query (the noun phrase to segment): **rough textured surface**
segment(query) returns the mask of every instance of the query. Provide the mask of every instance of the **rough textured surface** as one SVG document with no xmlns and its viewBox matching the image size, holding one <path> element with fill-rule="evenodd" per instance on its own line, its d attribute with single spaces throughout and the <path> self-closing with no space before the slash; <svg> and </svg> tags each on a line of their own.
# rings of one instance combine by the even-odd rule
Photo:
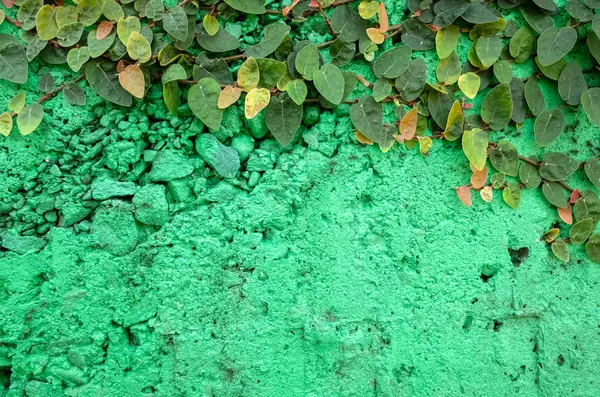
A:
<svg viewBox="0 0 600 397">
<path fill-rule="evenodd" d="M 491 206 L 476 197 L 472 209 L 460 205 L 452 188 L 468 182 L 469 166 L 457 143 L 436 142 L 429 158 L 396 146 L 389 153 L 355 143 L 346 105 L 331 112 L 308 108 L 298 141 L 285 151 L 267 134 L 262 117 L 242 122 L 240 108 L 228 109 L 222 129 L 211 133 L 240 154 L 241 171 L 235 178 L 222 180 L 195 147 L 199 134 L 210 132 L 183 110 L 179 118 L 169 116 L 160 102 L 160 90 L 151 90 L 150 99 L 131 110 L 115 109 L 89 94 L 87 108 L 71 107 L 60 96 L 50 102 L 41 131 L 23 138 L 15 131 L 0 143 L 0 206 L 3 250 L 0 254 L 0 396 L 457 396 L 597 396 L 600 385 L 600 318 L 597 295 L 600 267 L 587 260 L 582 248 L 573 249 L 571 262 L 562 266 L 538 237 L 553 225 L 564 226 L 537 191 L 524 191 L 520 210 L 511 210 L 497 194 Z M 546 151 L 568 151 L 581 160 L 598 152 L 598 132 L 580 112 L 569 112 L 566 133 Z M 525 156 L 537 152 L 532 136 L 532 120 L 527 118 L 522 129 L 492 133 L 493 141 L 508 135 Z M 249 45 L 257 39 L 256 18 L 249 18 L 241 25 L 226 25 Z M 327 38 L 321 19 L 308 20 L 299 34 L 317 42 Z M 387 1 L 392 24 L 405 18 L 405 2 Z M 26 88 L 28 101 L 36 100 L 35 79 L 45 69 L 36 65 Z M 554 83 L 542 82 L 549 107 L 560 103 Z M 18 87 L 1 82 L 0 104 L 3 108 Z M 349 68 L 372 80 L 367 64 L 358 62 Z M 529 61 L 515 70 L 517 77 L 526 77 L 535 69 Z M 430 78 L 434 79 L 435 55 L 426 54 Z M 578 173 L 568 183 L 589 188 Z M 52 70 L 59 84 L 68 77 L 60 69 Z M 466 60 L 466 39 L 459 53 Z"/>
</svg>

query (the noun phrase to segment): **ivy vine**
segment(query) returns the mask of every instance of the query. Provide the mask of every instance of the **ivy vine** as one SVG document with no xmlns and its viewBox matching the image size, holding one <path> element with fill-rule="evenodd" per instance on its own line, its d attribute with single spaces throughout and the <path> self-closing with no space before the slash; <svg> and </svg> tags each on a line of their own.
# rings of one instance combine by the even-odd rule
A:
<svg viewBox="0 0 600 397">
<path fill-rule="evenodd" d="M 384 2 L 372 0 L 290 0 L 280 9 L 267 9 L 263 0 L 185 0 L 167 9 L 161 0 L 1 0 L 7 11 L 0 10 L 0 23 L 9 23 L 20 29 L 20 37 L 0 33 L 0 78 L 21 85 L 28 80 L 28 63 L 38 57 L 52 65 L 66 64 L 78 76 L 57 87 L 50 73 L 40 77 L 38 86 L 42 94 L 37 103 L 26 104 L 23 91 L 10 100 L 7 111 L 0 115 L 0 133 L 8 137 L 13 128 L 13 118 L 23 136 L 32 132 L 42 123 L 44 102 L 60 93 L 73 105 L 84 105 L 87 97 L 79 82 L 85 80 L 92 90 L 109 102 L 127 107 L 144 98 L 151 84 L 161 83 L 165 105 L 175 116 L 185 100 L 193 114 L 210 129 L 219 130 L 225 109 L 243 100 L 245 117 L 250 120 L 263 111 L 269 131 L 282 146 L 291 145 L 303 120 L 303 104 L 314 102 L 326 110 L 347 103 L 358 142 L 377 145 L 385 152 L 397 143 L 427 155 L 435 140 L 460 141 L 473 173 L 469 183 L 456 189 L 460 201 L 472 206 L 472 190 L 478 191 L 483 200 L 491 203 L 494 190 L 500 190 L 504 202 L 517 209 L 523 189 L 539 189 L 564 222 L 572 226 L 568 238 L 559 238 L 559 228 L 551 229 L 542 236 L 558 259 L 569 261 L 568 244 L 585 245 L 590 260 L 600 263 L 600 234 L 594 233 L 600 217 L 600 199 L 592 189 L 581 192 L 565 183 L 574 172 L 584 172 L 595 187 L 600 189 L 600 162 L 594 157 L 581 164 L 566 153 L 550 152 L 541 157 L 524 157 L 508 140 L 490 141 L 490 131 L 501 131 L 511 124 L 520 129 L 526 117 L 535 117 L 533 135 L 537 147 L 546 147 L 559 138 L 565 127 L 564 107 L 580 107 L 594 125 L 600 127 L 600 87 L 589 87 L 580 65 L 565 58 L 583 40 L 592 57 L 600 64 L 600 4 L 598 0 L 569 0 L 565 10 L 569 16 L 565 26 L 556 27 L 554 17 L 561 12 L 553 0 L 499 0 L 495 2 L 460 0 L 408 0 L 407 18 L 401 24 L 390 25 Z M 261 41 L 240 51 L 241 41 L 224 26 L 226 22 L 246 19 L 250 13 L 266 22 Z M 332 40 L 320 43 L 294 39 L 292 27 L 304 23 L 309 15 L 321 15 Z M 549 110 L 538 80 L 555 81 L 564 105 Z M 375 82 L 343 68 L 358 57 L 371 64 Z M 427 64 L 417 52 L 435 50 L 439 59 L 435 73 L 436 84 L 428 77 Z M 538 71 L 530 78 L 520 79 L 513 75 L 513 65 L 533 61 Z M 499 10 L 518 8 L 527 24 L 504 19 Z M 468 63 L 462 64 L 456 50 L 460 40 L 469 37 Z M 384 123 L 385 106 L 394 106 L 396 122 Z M 356 97 L 357 83 L 369 88 L 370 94 Z M 480 112 L 473 111 L 472 99 L 483 96 Z M 491 176 L 488 162 L 497 172 Z"/>
</svg>

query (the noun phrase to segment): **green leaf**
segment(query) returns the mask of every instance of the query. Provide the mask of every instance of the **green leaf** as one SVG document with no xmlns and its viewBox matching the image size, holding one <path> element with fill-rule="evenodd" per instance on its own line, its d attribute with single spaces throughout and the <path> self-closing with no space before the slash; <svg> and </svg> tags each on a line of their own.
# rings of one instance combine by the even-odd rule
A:
<svg viewBox="0 0 600 397">
<path fill-rule="evenodd" d="M 492 175 L 490 179 L 490 183 L 491 183 L 493 188 L 499 189 L 505 184 L 506 180 L 506 175 L 502 173 L 498 173 L 493 175 Z"/>
<path fill-rule="evenodd" d="M 247 57 L 264 58 L 275 52 L 282 42 L 284 38 L 291 30 L 289 26 L 281 22 L 267 25 L 264 29 L 264 37 L 261 42 L 246 49 L 244 53 Z"/>
<path fill-rule="evenodd" d="M 475 24 L 482 24 L 495 22 L 500 17 L 500 13 L 493 8 L 483 2 L 473 1 L 470 5 L 468 9 L 461 15 L 461 18 L 470 23 Z"/>
<path fill-rule="evenodd" d="M 449 141 L 453 141 L 461 137 L 463 133 L 464 118 L 463 111 L 461 105 L 459 101 L 454 101 L 454 102 L 449 112 L 446 125 L 443 134 L 444 138 Z"/>
<path fill-rule="evenodd" d="M 542 160 L 539 171 L 542 178 L 551 181 L 559 181 L 564 180 L 576 171 L 580 163 L 576 161 L 566 154 L 556 152 L 552 152 L 545 155 Z"/>
<path fill-rule="evenodd" d="M 265 88 L 269 89 L 274 88 L 277 84 L 287 73 L 287 65 L 283 62 L 272 59 L 260 58 L 256 60 L 260 73 L 259 86 Z"/>
<path fill-rule="evenodd" d="M 427 69 L 426 64 L 423 58 L 418 58 L 410 61 L 407 70 L 398 77 L 395 81 L 395 86 L 405 101 L 412 101 L 419 97 L 424 88 L 425 83 L 427 79 Z"/>
<path fill-rule="evenodd" d="M 97 40 L 96 35 L 96 29 L 94 29 L 89 32 L 87 40 L 88 47 L 91 58 L 97 58 L 103 55 L 113 44 L 117 35 L 114 29 L 108 36 L 101 40 Z"/>
<path fill-rule="evenodd" d="M 502 60 L 497 62 L 493 66 L 493 71 L 494 75 L 500 83 L 506 83 L 510 84 L 512 80 L 512 66 L 508 61 Z"/>
<path fill-rule="evenodd" d="M 484 68 L 488 68 L 494 64 L 500 55 L 502 50 L 502 40 L 497 36 L 493 36 L 489 37 L 481 37 L 476 41 L 475 45 L 475 49 L 477 56 L 481 63 Z"/>
<path fill-rule="evenodd" d="M 590 32 L 587 34 L 586 44 L 590 52 L 595 60 L 600 63 L 600 39 L 597 34 L 598 33 Z"/>
<path fill-rule="evenodd" d="M 449 25 L 439 30 L 436 34 L 436 50 L 439 58 L 442 59 L 446 58 L 451 55 L 454 51 L 458 43 L 460 36 L 460 31 L 458 27 L 454 25 Z"/>
<path fill-rule="evenodd" d="M 188 34 L 188 21 L 186 13 L 182 7 L 177 6 L 168 10 L 163 17 L 163 27 L 167 33 L 177 40 L 182 41 L 186 41 Z M 216 37 L 216 35 L 211 37 Z"/>
<path fill-rule="evenodd" d="M 345 81 L 342 73 L 338 67 L 333 64 L 325 64 L 321 69 L 315 72 L 313 76 L 315 88 L 323 97 L 336 106 L 342 101 L 344 92 Z"/>
<path fill-rule="evenodd" d="M 558 81 L 559 78 L 562 71 L 566 65 L 566 62 L 564 58 L 562 58 L 558 61 L 548 66 L 541 65 L 539 61 L 539 57 L 536 57 L 535 60 L 536 65 L 545 76 L 553 80 Z"/>
<path fill-rule="evenodd" d="M 444 27 L 451 24 L 466 11 L 469 7 L 471 3 L 467 0 L 442 0 L 434 4 L 433 10 L 435 17 L 433 21 L 433 25 L 440 27 Z"/>
<path fill-rule="evenodd" d="M 587 90 L 587 84 L 581 69 L 578 64 L 574 62 L 570 62 L 565 67 L 560 75 L 558 82 L 558 88 L 560 96 L 567 104 L 575 106 L 580 104 L 582 93 Z"/>
<path fill-rule="evenodd" d="M 569 256 L 568 247 L 566 243 L 564 241 L 560 240 L 555 240 L 551 245 L 551 249 L 554 255 L 560 260 L 564 262 L 568 262 L 569 260 Z"/>
<path fill-rule="evenodd" d="M 40 124 L 43 118 L 44 110 L 41 104 L 38 103 L 34 103 L 28 106 L 27 106 L 18 114 L 17 119 L 17 125 L 22 135 L 27 135 L 34 131 Z"/>
<path fill-rule="evenodd" d="M 77 22 L 79 16 L 77 11 L 77 7 L 73 6 L 66 6 L 60 7 L 56 10 L 55 20 L 58 28 L 66 24 L 71 23 Z"/>
<path fill-rule="evenodd" d="M 36 26 L 36 16 L 38 12 L 44 4 L 43 0 L 25 0 L 19 7 L 19 9 L 16 15 L 18 21 L 22 23 L 21 27 L 24 31 L 28 31 L 32 29 Z"/>
<path fill-rule="evenodd" d="M 373 87 L 373 94 L 374 98 L 377 102 L 381 102 L 391 94 L 392 90 L 392 86 L 387 79 L 377 79 Z"/>
<path fill-rule="evenodd" d="M 589 258 L 593 261 L 597 263 L 600 263 L 600 234 L 593 234 L 586 245 L 586 253 Z"/>
<path fill-rule="evenodd" d="M 334 64 L 341 66 L 348 64 L 354 57 L 356 53 L 356 43 L 347 43 L 337 38 L 330 46 L 329 51 L 331 57 Z"/>
<path fill-rule="evenodd" d="M 513 103 L 513 110 L 511 118 L 514 122 L 518 124 L 523 123 L 526 115 L 527 109 L 526 103 L 524 95 L 524 84 L 518 77 L 513 77 L 510 83 L 511 95 Z"/>
<path fill-rule="evenodd" d="M 104 62 L 100 63 L 96 61 L 90 61 L 85 66 L 85 72 L 86 78 L 92 89 L 99 95 L 106 100 L 115 104 L 128 107 L 132 105 L 132 95 L 121 87 L 115 68 L 115 65 L 109 62 Z"/>
<path fill-rule="evenodd" d="M 179 85 L 176 81 L 172 81 L 163 85 L 163 98 L 166 106 L 170 113 L 174 115 L 178 115 L 178 109 L 180 101 L 180 90 Z"/>
<path fill-rule="evenodd" d="M 286 147 L 290 144 L 301 124 L 303 115 L 303 110 L 302 105 L 296 103 L 285 92 L 280 95 L 272 97 L 265 111 L 265 119 L 268 129 L 282 146 Z"/>
<path fill-rule="evenodd" d="M 515 209 L 519 208 L 521 192 L 520 188 L 518 183 L 508 183 L 503 190 L 502 197 L 506 204 Z"/>
<path fill-rule="evenodd" d="M 149 0 L 145 8 L 145 13 L 146 17 L 155 21 L 159 21 L 163 19 L 165 10 L 164 3 L 160 0 Z M 218 22 L 215 17 L 214 21 L 217 22 L 216 28 L 218 29 Z M 106 12 L 106 5 L 105 7 L 105 14 Z M 108 18 L 111 19 L 113 18 Z"/>
<path fill-rule="evenodd" d="M 13 125 L 13 121 L 11 115 L 7 112 L 3 112 L 0 116 L 0 134 L 6 137 L 7 136 L 11 133 Z"/>
<path fill-rule="evenodd" d="M 398 77 L 407 70 L 413 49 L 407 46 L 398 46 L 381 54 L 377 60 L 373 64 L 373 69 L 374 73 L 377 78 L 388 78 L 393 79 Z"/>
<path fill-rule="evenodd" d="M 462 140 L 462 145 L 463 151 L 473 167 L 474 168 L 479 171 L 483 170 L 485 168 L 487 156 L 488 136 L 486 132 L 475 127 L 474 129 L 465 131 Z"/>
<path fill-rule="evenodd" d="M 132 32 L 127 43 L 127 51 L 130 58 L 134 60 L 138 60 L 140 63 L 144 63 L 150 60 L 152 53 L 150 44 L 143 36 L 136 32 Z"/>
<path fill-rule="evenodd" d="M 84 30 L 84 25 L 79 22 L 72 23 L 63 25 L 58 29 L 57 34 L 58 41 L 61 47 L 69 47 L 73 46 L 78 43 L 81 38 L 82 34 Z"/>
<path fill-rule="evenodd" d="M 197 41 L 201 47 L 208 51 L 218 53 L 232 51 L 239 48 L 240 44 L 239 40 L 229 33 L 226 29 L 222 28 L 216 34 L 212 36 L 209 35 L 202 24 L 198 24 L 196 28 L 197 38 L 196 36 Z"/>
<path fill-rule="evenodd" d="M 502 83 L 492 89 L 482 103 L 481 112 L 481 116 L 484 122 L 489 125 L 492 129 L 497 131 L 505 128 L 508 124 L 511 118 L 513 106 L 511 92 L 509 84 Z"/>
<path fill-rule="evenodd" d="M 600 14 L 595 14 L 592 19 L 592 29 L 593 31 L 597 36 L 600 35 Z"/>
<path fill-rule="evenodd" d="M 229 85 L 233 84 L 233 78 L 230 70 L 226 62 L 221 59 L 207 59 L 209 58 L 199 56 L 197 60 L 197 65 L 194 65 L 193 74 L 194 81 L 197 81 L 205 77 L 212 78 L 223 85 Z"/>
<path fill-rule="evenodd" d="M 509 49 L 510 55 L 514 58 L 516 63 L 523 63 L 528 60 L 533 50 L 535 40 L 533 34 L 530 29 L 526 26 L 521 26 L 510 40 L 509 45 Z"/>
<path fill-rule="evenodd" d="M 120 4 L 119 4 L 114 0 L 104 0 L 103 14 L 108 20 L 116 22 L 124 17 L 124 13 L 122 8 Z M 154 6 L 156 6 L 156 2 L 158 1 L 162 7 L 162 2 L 159 0 L 151 0 L 150 3 L 153 3 Z M 151 18 L 148 14 L 146 9 L 146 15 Z"/>
<path fill-rule="evenodd" d="M 320 63 L 318 47 L 313 43 L 309 43 L 299 51 L 296 57 L 295 62 L 295 68 L 306 80 L 313 81 L 313 75 L 319 68 L 319 61 Z"/>
<path fill-rule="evenodd" d="M 44 93 L 48 93 L 53 92 L 56 88 L 55 80 L 54 79 L 52 75 L 48 72 L 41 76 L 38 82 L 38 89 Z"/>
<path fill-rule="evenodd" d="M 577 222 L 571 227 L 570 234 L 570 241 L 575 245 L 580 245 L 584 243 L 590 236 L 594 230 L 594 223 L 591 218 L 587 218 Z"/>
<path fill-rule="evenodd" d="M 460 89 L 464 95 L 471 99 L 475 98 L 479 90 L 480 85 L 481 81 L 479 75 L 473 72 L 469 72 L 459 76 L 458 85 Z"/>
<path fill-rule="evenodd" d="M 302 104 L 306 98 L 308 92 L 307 87 L 304 81 L 300 79 L 296 79 L 288 83 L 287 92 L 292 100 L 298 105 L 302 105 Z"/>
<path fill-rule="evenodd" d="M 600 219 L 600 200 L 594 192 L 590 190 L 587 190 L 582 193 L 582 196 L 578 199 L 573 208 L 573 213 L 575 217 L 576 221 L 580 221 L 587 218 L 591 218 L 594 224 L 593 229 L 595 229 L 596 225 Z"/>
<path fill-rule="evenodd" d="M 205 125 L 213 130 L 219 130 L 223 115 L 223 110 L 218 108 L 218 100 L 221 90 L 219 83 L 212 79 L 208 78 L 203 78 L 191 87 L 188 93 L 188 100 L 189 106 L 195 116 L 201 120 Z"/>
<path fill-rule="evenodd" d="M 583 111 L 585 112 L 589 119 L 595 126 L 600 127 L 600 88 L 595 87 L 584 91 L 581 97 L 581 102 Z"/>
<path fill-rule="evenodd" d="M 415 18 L 410 18 L 403 23 L 402 36 L 402 42 L 410 47 L 414 50 L 429 50 L 435 48 L 435 34 L 427 25 Z"/>
<path fill-rule="evenodd" d="M 18 84 L 23 84 L 27 81 L 28 73 L 28 63 L 25 50 L 17 39 L 13 36 L 9 34 L 0 34 L 0 78 Z"/>
<path fill-rule="evenodd" d="M 584 169 L 586 174 L 588 178 L 596 187 L 600 188 L 600 164 L 595 158 L 589 158 L 585 164 Z"/>
<path fill-rule="evenodd" d="M 250 57 L 242 64 L 238 71 L 238 75 L 237 79 L 239 87 L 240 87 L 247 92 L 258 86 L 260 79 L 260 72 L 258 64 L 255 59 Z"/>
<path fill-rule="evenodd" d="M 516 147 L 508 141 L 502 140 L 498 144 L 490 154 L 490 162 L 496 170 L 510 176 L 517 176 L 519 168 L 519 159 Z"/>
<path fill-rule="evenodd" d="M 580 22 L 588 22 L 592 20 L 593 15 L 593 11 L 580 0 L 569 0 L 566 9 L 569 14 L 576 20 Z"/>
<path fill-rule="evenodd" d="M 38 36 L 41 40 L 50 40 L 56 37 L 56 34 L 58 29 L 55 17 L 56 12 L 56 8 L 49 5 L 44 5 L 38 12 L 36 16 L 36 28 Z"/>
<path fill-rule="evenodd" d="M 225 0 L 225 3 L 234 9 L 242 12 L 248 14 L 265 14 L 266 10 L 263 3 L 263 0 Z"/>
<path fill-rule="evenodd" d="M 555 182 L 551 182 L 545 181 L 542 186 L 542 190 L 545 197 L 549 202 L 559 208 L 567 208 L 568 206 L 567 198 L 565 196 L 563 187 L 559 183 Z"/>
<path fill-rule="evenodd" d="M 67 56 L 67 62 L 69 66 L 72 70 L 76 72 L 80 70 L 83 65 L 90 59 L 90 53 L 88 47 L 83 46 L 78 48 L 74 48 L 70 50 Z"/>
<path fill-rule="evenodd" d="M 559 137 L 564 128 L 565 121 L 563 111 L 559 109 L 554 109 L 552 110 L 543 112 L 536 118 L 534 126 L 534 135 L 537 145 L 542 147 L 547 146 Z"/>
<path fill-rule="evenodd" d="M 546 110 L 546 106 L 543 94 L 538 84 L 536 79 L 530 78 L 525 85 L 525 89 L 524 91 L 527 104 L 534 116 L 538 116 Z"/>
<path fill-rule="evenodd" d="M 348 5 L 335 7 L 330 22 L 332 29 L 338 38 L 347 43 L 352 43 L 358 41 L 361 34 L 366 30 L 365 24 L 361 17 Z"/>
<path fill-rule="evenodd" d="M 444 94 L 434 90 L 432 90 L 428 96 L 428 109 L 431 116 L 435 122 L 440 128 L 444 128 L 447 124 L 448 116 L 454 101 L 448 94 Z"/>
<path fill-rule="evenodd" d="M 32 61 L 47 45 L 47 41 L 40 40 L 39 37 L 35 37 L 27 46 L 26 52 L 26 56 L 28 61 Z"/>
<path fill-rule="evenodd" d="M 475 25 L 469 33 L 470 40 L 474 40 L 483 36 L 495 36 L 500 33 L 506 28 L 507 22 L 503 18 L 499 17 L 496 21 L 488 23 Z"/>
<path fill-rule="evenodd" d="M 75 83 L 68 83 L 62 91 L 65 99 L 71 104 L 77 106 L 84 106 L 86 103 L 86 97 L 84 92 L 82 88 Z"/>
<path fill-rule="evenodd" d="M 141 31 L 141 24 L 138 18 L 132 16 L 128 16 L 128 17 L 124 19 L 120 19 L 117 24 L 117 34 L 121 42 L 125 45 L 127 45 L 129 39 L 131 34 L 135 32 L 139 34 Z M 89 35 L 88 37 L 88 46 L 89 44 Z"/>
<path fill-rule="evenodd" d="M 77 11 L 81 16 L 80 21 L 84 26 L 88 26 L 92 25 L 99 19 L 103 12 L 104 6 L 104 0 L 80 0 L 77 6 Z"/>
<path fill-rule="evenodd" d="M 387 136 L 383 128 L 383 112 L 381 104 L 377 103 L 372 96 L 365 95 L 361 97 L 357 103 L 352 105 L 350 109 L 350 114 L 351 120 L 355 128 L 359 130 L 364 135 L 375 143 L 379 143 L 386 144 Z"/>
<path fill-rule="evenodd" d="M 554 12 L 557 11 L 557 7 L 553 0 L 533 0 L 533 3 L 537 5 L 538 7 L 542 9 L 550 12 Z"/>
<path fill-rule="evenodd" d="M 519 170 L 519 178 L 522 183 L 526 186 L 531 189 L 536 189 L 541 182 L 541 178 L 539 174 L 538 167 L 535 166 L 526 162 L 523 162 Z M 535 158 L 530 158 L 536 162 Z"/>
<path fill-rule="evenodd" d="M 164 85 L 170 82 L 187 79 L 188 75 L 184 67 L 179 64 L 171 64 L 165 71 L 162 76 L 161 81 L 163 85 Z"/>
<path fill-rule="evenodd" d="M 536 33 L 540 34 L 549 28 L 553 26 L 553 21 L 550 16 L 539 9 L 535 7 L 529 6 L 521 7 L 520 9 L 524 17 L 527 22 Z"/>
<path fill-rule="evenodd" d="M 543 32 L 538 39 L 538 43 L 537 48 L 539 61 L 542 66 L 548 66 L 558 61 L 566 55 L 574 46 L 577 40 L 577 32 L 571 27 L 564 27 L 560 29 L 554 27 L 550 27 Z"/>
<path fill-rule="evenodd" d="M 21 91 L 19 91 L 10 99 L 7 106 L 9 110 L 14 111 L 12 112 L 18 113 L 25 107 L 25 103 L 26 97 L 25 92 Z"/>
<path fill-rule="evenodd" d="M 436 76 L 439 82 L 447 85 L 451 85 L 457 82 L 461 74 L 461 66 L 459 58 L 455 51 L 451 55 L 439 61 L 436 71 Z"/>
</svg>

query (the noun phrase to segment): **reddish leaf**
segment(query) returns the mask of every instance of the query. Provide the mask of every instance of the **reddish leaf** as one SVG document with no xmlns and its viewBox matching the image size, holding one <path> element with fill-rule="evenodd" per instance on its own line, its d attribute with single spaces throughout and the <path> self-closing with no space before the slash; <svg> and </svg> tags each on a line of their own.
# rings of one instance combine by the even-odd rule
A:
<svg viewBox="0 0 600 397">
<path fill-rule="evenodd" d="M 457 189 L 456 188 L 457 194 L 462 203 L 469 207 L 472 206 L 472 200 L 471 191 L 469 186 L 462 186 Z"/>
<path fill-rule="evenodd" d="M 112 23 L 109 21 L 102 21 L 98 26 L 96 34 L 96 38 L 97 40 L 101 40 L 108 36 L 111 32 L 113 27 Z"/>
<path fill-rule="evenodd" d="M 385 7 L 385 3 L 382 1 L 380 4 L 378 14 L 380 27 L 380 31 L 384 33 L 388 31 L 389 27 L 388 15 L 386 10 Z"/>
<path fill-rule="evenodd" d="M 320 5 L 318 1 L 317 0 L 313 0 L 309 3 L 309 7 L 318 8 L 320 7 Z"/>
<path fill-rule="evenodd" d="M 15 1 L 16 0 L 2 0 L 2 3 L 5 7 L 10 9 L 14 5 Z"/>
<path fill-rule="evenodd" d="M 413 108 L 408 112 L 404 115 L 400 122 L 399 128 L 401 136 L 404 140 L 409 140 L 413 139 L 416 131 L 418 119 L 418 113 L 417 108 Z"/>
<path fill-rule="evenodd" d="M 488 169 L 486 165 L 483 169 L 484 170 L 479 171 L 475 169 L 471 166 L 471 169 L 473 173 L 470 180 L 471 184 L 474 189 L 481 189 L 485 184 L 487 180 L 488 173 Z"/>
<path fill-rule="evenodd" d="M 568 204 L 567 208 L 557 208 L 558 214 L 561 219 L 564 222 L 569 225 L 572 225 L 573 221 L 572 209 L 570 204 Z"/>
<path fill-rule="evenodd" d="M 576 189 L 571 193 L 569 201 L 572 204 L 576 203 L 579 198 L 581 197 L 581 193 L 579 189 Z"/>
<path fill-rule="evenodd" d="M 301 0 L 293 0 L 292 4 L 283 8 L 282 13 L 285 16 L 287 16 L 292 10 L 300 1 Z"/>
</svg>

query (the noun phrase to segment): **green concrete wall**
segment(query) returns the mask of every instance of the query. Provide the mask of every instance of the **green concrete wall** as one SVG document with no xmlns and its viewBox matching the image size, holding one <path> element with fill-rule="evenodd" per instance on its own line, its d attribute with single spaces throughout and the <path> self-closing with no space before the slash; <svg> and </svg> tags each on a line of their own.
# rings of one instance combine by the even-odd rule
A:
<svg viewBox="0 0 600 397">
<path fill-rule="evenodd" d="M 436 142 L 429 157 L 396 146 L 388 153 L 356 143 L 346 105 L 332 112 L 309 109 L 297 142 L 284 151 L 267 133 L 262 120 L 244 122 L 239 106 L 229 109 L 217 137 L 240 152 L 243 172 L 232 181 L 218 178 L 193 146 L 202 131 L 187 110 L 178 119 L 168 115 L 155 88 L 149 99 L 132 110 L 115 108 L 89 93 L 87 108 L 71 107 L 60 97 L 51 100 L 41 130 L 24 138 L 15 131 L 0 143 L 0 205 L 3 249 L 0 253 L 0 397 L 101 396 L 312 396 L 599 396 L 600 328 L 599 296 L 600 266 L 588 260 L 582 247 L 572 249 L 570 263 L 560 264 L 539 237 L 554 224 L 565 228 L 539 191 L 523 191 L 520 209 L 512 210 L 497 193 L 491 206 L 475 196 L 471 209 L 460 204 L 453 188 L 467 183 L 471 172 L 458 143 Z M 598 152 L 599 132 L 580 111 L 565 109 L 568 128 L 546 151 L 567 151 L 580 160 Z M 541 153 L 532 138 L 532 119 L 526 119 L 523 128 L 491 133 L 493 141 L 507 136 L 526 155 Z M 321 21 L 311 18 L 298 34 L 319 42 L 325 38 Z M 392 24 L 405 19 L 405 2 L 386 0 Z M 36 98 L 37 77 L 49 69 L 36 63 L 26 89 L 30 102 Z M 550 108 L 561 104 L 554 82 L 541 81 Z M 4 108 L 18 87 L 0 82 L 0 108 Z M 433 52 L 414 54 L 426 58 L 432 82 L 437 59 Z M 571 57 L 590 71 L 589 54 L 579 50 Z M 515 68 L 516 77 L 530 76 L 535 67 L 529 62 Z M 358 61 L 349 67 L 372 80 L 367 63 Z M 239 33 L 257 36 L 255 21 L 249 19 Z M 70 75 L 61 68 L 51 68 L 59 84 Z M 570 179 L 573 185 L 590 188 L 579 174 Z M 466 61 L 467 39 L 460 43 L 461 60 Z M 506 13 L 507 17 L 523 23 L 519 13 Z M 588 83 L 597 85 L 596 74 L 588 73 Z"/>
</svg>

